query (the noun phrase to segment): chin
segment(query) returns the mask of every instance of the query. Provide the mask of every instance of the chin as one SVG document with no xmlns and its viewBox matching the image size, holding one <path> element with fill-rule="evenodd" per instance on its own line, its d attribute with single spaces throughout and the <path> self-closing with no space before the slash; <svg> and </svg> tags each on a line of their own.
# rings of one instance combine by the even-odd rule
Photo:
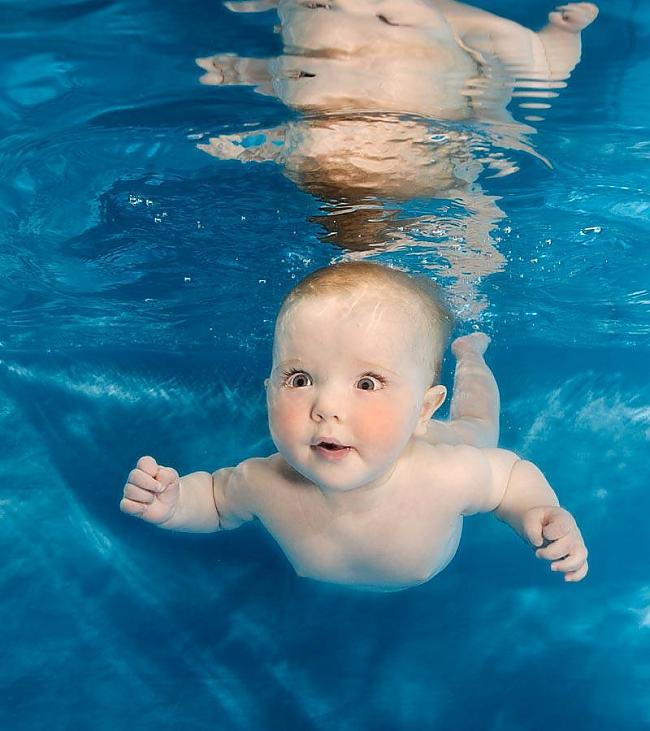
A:
<svg viewBox="0 0 650 731">
<path fill-rule="evenodd" d="M 299 460 L 292 459 L 286 455 L 283 455 L 293 469 L 310 482 L 317 486 L 322 490 L 341 493 L 351 491 L 366 484 L 371 481 L 371 477 L 366 479 L 352 476 L 348 474 L 336 474 L 336 468 L 331 470 L 326 468 L 322 469 L 315 469 L 311 466 L 306 465 Z"/>
<path fill-rule="evenodd" d="M 377 472 L 358 474 L 336 474 L 336 470 L 310 470 L 306 469 L 300 473 L 322 489 L 335 493 L 339 493 L 350 492 L 368 485 L 381 478 L 391 467 L 385 469 Z"/>
<path fill-rule="evenodd" d="M 348 481 L 344 482 L 340 482 L 325 478 L 323 479 L 316 478 L 309 478 L 322 489 L 327 491 L 340 493 L 352 491 L 364 485 L 368 481 L 352 482 Z"/>
</svg>

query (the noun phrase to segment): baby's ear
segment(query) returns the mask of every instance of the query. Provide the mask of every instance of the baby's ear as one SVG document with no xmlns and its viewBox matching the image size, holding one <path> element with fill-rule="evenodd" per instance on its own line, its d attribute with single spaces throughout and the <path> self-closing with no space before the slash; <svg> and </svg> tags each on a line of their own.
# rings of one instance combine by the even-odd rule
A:
<svg viewBox="0 0 650 731">
<path fill-rule="evenodd" d="M 425 393 L 424 399 L 415 432 L 419 436 L 425 436 L 428 423 L 434 414 L 444 402 L 447 394 L 447 390 L 445 386 L 439 384 L 429 387 Z"/>
</svg>

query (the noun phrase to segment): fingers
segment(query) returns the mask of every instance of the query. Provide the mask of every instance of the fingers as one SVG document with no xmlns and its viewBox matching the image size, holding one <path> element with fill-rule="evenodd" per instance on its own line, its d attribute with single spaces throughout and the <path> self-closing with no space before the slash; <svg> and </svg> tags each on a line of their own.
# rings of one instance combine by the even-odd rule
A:
<svg viewBox="0 0 650 731">
<path fill-rule="evenodd" d="M 549 20 L 554 24 L 567 30 L 576 31 L 580 31 L 590 24 L 598 16 L 598 7 L 591 3 L 585 2 L 581 3 L 570 3 L 558 6 L 555 10 L 549 14 Z"/>
<path fill-rule="evenodd" d="M 536 547 L 543 547 L 544 541 L 542 533 L 543 526 L 542 521 L 544 513 L 543 508 L 534 508 L 526 512 L 524 517 L 523 526 L 525 536 L 530 543 Z"/>
<path fill-rule="evenodd" d="M 588 572 L 588 562 L 585 560 L 584 564 L 577 570 L 573 572 L 569 572 L 565 574 L 564 578 L 565 582 L 576 582 L 581 580 L 585 577 Z"/>
<path fill-rule="evenodd" d="M 129 515 L 142 517 L 153 502 L 155 498 L 155 494 L 164 490 L 164 487 L 148 474 L 140 469 L 136 468 L 129 473 L 128 481 L 124 489 L 123 497 L 120 503 L 120 510 L 124 513 Z M 155 462 L 152 458 L 141 458 L 151 460 Z M 142 463 L 141 459 L 138 464 Z"/>
<path fill-rule="evenodd" d="M 135 469 L 130 472 L 124 489 L 123 498 L 120 504 L 121 511 L 134 515 L 142 515 L 148 506 L 154 502 L 156 495 L 163 493 L 179 481 L 179 475 L 174 469 L 158 465 L 153 458 L 148 456 L 140 458 Z"/>
<path fill-rule="evenodd" d="M 120 504 L 120 510 L 124 513 L 158 525 L 164 524 L 176 510 L 180 494 L 180 477 L 177 471 L 172 468 L 159 465 L 153 457 L 146 456 L 139 459 L 135 468 L 129 473 Z"/>
<path fill-rule="evenodd" d="M 572 515 L 562 508 L 558 507 L 543 508 L 531 508 L 524 517 L 523 528 L 526 537 L 537 549 L 534 554 L 539 558 L 551 561 L 551 570 L 563 572 L 565 580 L 571 582 L 580 581 L 587 574 L 588 568 L 587 560 L 588 552 L 579 529 Z"/>
<path fill-rule="evenodd" d="M 159 467 L 156 461 L 153 457 L 149 456 L 142 456 L 138 461 L 136 465 L 136 469 L 141 470 L 150 476 L 155 477 Z"/>
<path fill-rule="evenodd" d="M 588 568 L 587 559 L 588 551 L 579 532 L 564 537 L 552 543 L 547 547 L 535 551 L 537 557 L 552 561 L 550 568 L 554 571 L 559 571 L 565 574 L 565 581 L 579 581 L 587 574 Z"/>
<path fill-rule="evenodd" d="M 563 559 L 556 561 L 551 564 L 551 571 L 561 571 L 565 573 L 578 571 L 584 564 L 587 558 L 587 548 L 583 545 L 582 544 Z"/>
<path fill-rule="evenodd" d="M 543 527 L 543 537 L 551 541 L 555 541 L 567 535 L 578 531 L 576 523 L 570 513 L 560 508 L 549 516 L 548 521 Z"/>
<path fill-rule="evenodd" d="M 164 488 L 162 482 L 157 480 L 149 474 L 140 469 L 136 468 L 130 472 L 127 480 L 127 484 L 125 487 L 125 491 L 128 486 L 132 485 L 146 491 L 153 493 L 161 492 Z M 157 473 L 159 468 L 157 466 Z"/>
<path fill-rule="evenodd" d="M 535 551 L 535 554 L 539 559 L 554 560 L 560 559 L 570 554 L 576 542 L 576 535 L 567 535 L 557 540 L 550 543 L 546 546 Z"/>
<path fill-rule="evenodd" d="M 154 494 L 152 491 L 141 488 L 129 483 L 125 486 L 124 493 L 124 498 L 128 499 L 129 501 L 147 504 L 151 504 L 154 499 Z"/>
<path fill-rule="evenodd" d="M 588 2 L 580 2 L 576 3 L 566 3 L 557 6 L 555 10 L 567 14 L 575 13 L 589 18 L 597 16 L 599 12 L 598 8 L 595 4 Z"/>
<path fill-rule="evenodd" d="M 124 513 L 128 515 L 135 516 L 142 516 L 146 511 L 149 506 L 145 503 L 134 501 L 127 498 L 123 498 L 120 502 L 120 510 Z"/>
<path fill-rule="evenodd" d="M 157 473 L 156 477 L 156 481 L 161 484 L 163 490 L 172 484 L 176 482 L 179 478 L 177 471 L 171 468 L 160 466 Z"/>
</svg>

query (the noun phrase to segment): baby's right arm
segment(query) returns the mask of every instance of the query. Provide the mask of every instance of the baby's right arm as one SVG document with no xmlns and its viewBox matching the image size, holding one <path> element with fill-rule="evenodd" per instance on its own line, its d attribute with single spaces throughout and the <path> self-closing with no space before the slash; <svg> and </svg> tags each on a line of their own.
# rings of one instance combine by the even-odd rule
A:
<svg viewBox="0 0 650 731">
<path fill-rule="evenodd" d="M 139 459 L 136 467 L 129 475 L 119 507 L 124 513 L 135 516 L 166 529 L 188 532 L 209 532 L 236 527 L 255 516 L 250 508 L 250 492 L 245 475 L 247 471 L 245 462 L 233 468 L 224 468 L 211 474 L 207 472 L 195 472 L 181 478 L 176 470 L 158 465 L 154 458 L 146 456 Z"/>
</svg>

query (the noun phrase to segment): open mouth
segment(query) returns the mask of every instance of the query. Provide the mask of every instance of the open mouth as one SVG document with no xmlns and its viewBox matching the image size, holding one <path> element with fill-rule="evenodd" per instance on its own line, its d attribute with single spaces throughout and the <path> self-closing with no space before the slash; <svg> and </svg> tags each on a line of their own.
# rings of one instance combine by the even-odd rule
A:
<svg viewBox="0 0 650 731">
<path fill-rule="evenodd" d="M 349 447 L 335 443 L 326 441 L 322 441 L 315 445 L 313 445 L 319 448 L 325 449 L 329 451 L 337 451 L 349 449 Z"/>
<path fill-rule="evenodd" d="M 334 440 L 324 439 L 311 445 L 311 449 L 322 458 L 328 461 L 338 461 L 344 459 L 346 455 L 350 453 L 352 449 L 350 446 L 343 445 Z"/>
</svg>

